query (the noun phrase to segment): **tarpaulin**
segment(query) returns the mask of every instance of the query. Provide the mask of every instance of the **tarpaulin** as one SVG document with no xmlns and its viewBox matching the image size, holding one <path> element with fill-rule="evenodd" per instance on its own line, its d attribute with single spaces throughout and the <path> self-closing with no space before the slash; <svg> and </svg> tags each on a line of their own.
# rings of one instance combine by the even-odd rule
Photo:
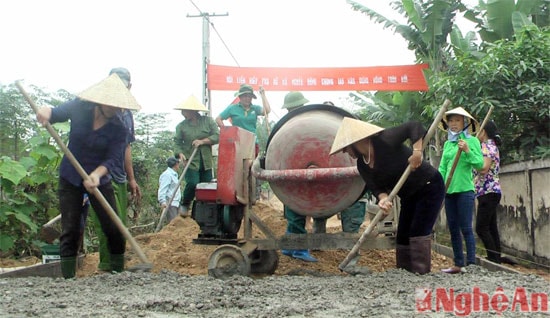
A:
<svg viewBox="0 0 550 318">
<path fill-rule="evenodd" d="M 279 68 L 257 67 L 235 67 L 208 64 L 207 71 L 208 90 L 237 90 L 241 84 L 250 84 L 256 89 L 261 85 L 265 90 L 276 91 L 399 91 L 428 91 L 428 86 L 423 74 L 423 70 L 428 68 L 427 64 L 391 66 L 359 67 L 304 68 Z"/>
</svg>

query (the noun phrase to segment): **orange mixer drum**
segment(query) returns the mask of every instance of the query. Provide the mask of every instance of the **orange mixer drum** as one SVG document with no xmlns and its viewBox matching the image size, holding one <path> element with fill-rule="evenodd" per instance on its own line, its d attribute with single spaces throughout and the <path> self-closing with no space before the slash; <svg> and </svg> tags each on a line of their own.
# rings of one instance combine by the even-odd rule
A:
<svg viewBox="0 0 550 318">
<path fill-rule="evenodd" d="M 265 159 L 265 171 L 257 178 L 269 181 L 270 187 L 278 198 L 287 206 L 301 215 L 316 217 L 329 217 L 348 207 L 361 196 L 365 185 L 356 168 L 356 162 L 349 155 L 341 153 L 329 156 L 331 146 L 342 120 L 345 116 L 352 117 L 350 113 L 336 107 L 327 105 L 307 105 L 287 114 L 277 123 L 269 137 Z"/>
</svg>

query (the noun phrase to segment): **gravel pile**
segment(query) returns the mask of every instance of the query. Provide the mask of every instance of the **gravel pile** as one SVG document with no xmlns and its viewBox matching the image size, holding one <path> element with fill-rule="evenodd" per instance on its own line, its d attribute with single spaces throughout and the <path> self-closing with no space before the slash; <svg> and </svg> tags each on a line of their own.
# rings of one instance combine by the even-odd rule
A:
<svg viewBox="0 0 550 318">
<path fill-rule="evenodd" d="M 226 280 L 220 280 L 205 276 L 190 276 L 168 271 L 157 273 L 135 273 L 105 274 L 71 280 L 44 278 L 20 278 L 0 279 L 0 317 L 216 317 L 450 317 L 468 313 L 470 317 L 498 316 L 500 310 L 502 317 L 549 317 L 548 299 L 545 307 L 532 307 L 531 295 L 550 294 L 550 283 L 537 275 L 524 275 L 501 272 L 490 272 L 479 266 L 469 266 L 467 273 L 454 275 L 435 273 L 421 276 L 395 269 L 363 276 L 329 276 L 305 275 L 301 276 L 233 277 Z M 473 298 L 471 303 L 465 302 L 469 296 L 476 296 L 476 286 L 478 299 L 484 300 L 478 293 L 486 294 L 488 309 L 484 309 Z M 426 306 L 428 314 L 417 311 L 417 300 L 426 300 L 426 291 L 431 292 L 431 299 L 418 304 Z M 518 297 L 513 311 L 514 294 Z M 532 312 L 521 313 L 521 308 Z"/>
</svg>

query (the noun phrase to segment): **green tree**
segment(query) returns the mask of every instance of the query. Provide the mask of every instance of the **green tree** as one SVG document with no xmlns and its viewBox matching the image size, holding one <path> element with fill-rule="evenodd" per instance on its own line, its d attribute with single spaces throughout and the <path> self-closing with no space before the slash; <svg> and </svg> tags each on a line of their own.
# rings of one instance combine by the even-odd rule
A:
<svg viewBox="0 0 550 318">
<path fill-rule="evenodd" d="M 421 0 L 410 0 L 392 1 L 391 4 L 393 8 L 407 19 L 407 24 L 402 24 L 394 20 L 391 20 L 371 9 L 357 2 L 351 0 L 347 0 L 354 10 L 362 12 L 377 23 L 382 24 L 384 29 L 389 28 L 403 37 L 408 43 L 408 48 L 414 51 L 418 63 L 428 63 L 432 72 L 438 72 L 445 69 L 445 66 L 449 57 L 447 40 L 452 28 L 457 11 L 463 11 L 467 8 L 458 0 L 433 0 L 429 1 Z"/>
<path fill-rule="evenodd" d="M 0 85 L 0 251 L 17 256 L 28 255 L 37 249 L 37 233 L 39 226 L 55 215 L 59 214 L 55 191 L 57 187 L 58 168 L 62 155 L 53 142 L 47 131 L 39 126 L 36 121 L 35 115 L 14 84 L 4 86 Z M 51 106 L 58 105 L 62 100 L 71 96 L 68 92 L 61 90 L 55 93 L 48 93 L 36 86 L 29 85 L 28 92 L 38 106 Z M 66 136 L 69 126 L 67 122 L 54 125 L 62 136 Z"/>
<path fill-rule="evenodd" d="M 59 214 L 55 191 L 57 187 L 57 169 L 62 156 L 53 145 L 49 144 L 49 136 L 43 130 L 30 139 L 28 144 L 30 151 L 28 156 L 16 161 L 6 156 L 0 157 L 0 251 L 9 251 L 16 256 L 32 255 L 34 250 L 38 247 L 36 243 L 39 226 L 55 215 Z"/>
<path fill-rule="evenodd" d="M 492 117 L 500 128 L 504 142 L 501 148 L 504 162 L 546 157 L 550 154 L 550 116 L 549 112 L 550 86 L 548 81 L 550 74 L 550 29 L 540 30 L 532 24 L 517 32 L 514 41 L 500 40 L 488 46 L 487 53 L 483 58 L 479 59 L 469 56 L 458 58 L 451 66 L 448 72 L 433 86 L 435 94 L 449 96 L 455 104 L 464 105 L 481 119 L 490 106 L 495 106 Z"/>
<path fill-rule="evenodd" d="M 456 13 L 467 9 L 459 0 L 403 0 L 391 2 L 392 7 L 407 20 L 406 25 L 390 19 L 355 1 L 347 0 L 354 10 L 365 13 L 369 18 L 400 35 L 407 41 L 409 49 L 414 51 L 418 63 L 425 63 L 429 64 L 429 69 L 424 72 L 429 85 L 437 78 L 438 74 L 446 70 L 448 62 L 452 57 L 449 50 L 448 38 L 453 29 L 453 25 Z M 431 114 L 437 111 L 440 103 L 436 101 L 433 95 L 419 92 L 378 92 L 374 94 L 370 94 L 363 92 L 356 92 L 364 97 L 352 96 L 353 100 L 365 108 L 360 114 L 361 118 L 383 126 L 393 126 L 409 119 L 418 119 L 426 125 L 430 125 L 429 119 Z"/>
<path fill-rule="evenodd" d="M 24 101 L 14 84 L 6 86 L 0 86 L 0 154 L 18 160 L 25 151 L 25 142 L 29 139 L 33 132 L 33 128 L 36 126 L 36 122 L 33 118 L 32 110 Z"/>
<path fill-rule="evenodd" d="M 475 8 L 468 8 L 464 16 L 471 21 L 475 22 L 482 40 L 487 43 L 492 43 L 498 40 L 505 39 L 511 40 L 516 32 L 528 25 L 535 25 L 539 27 L 545 27 L 550 25 L 549 0 L 517 0 L 517 3 L 513 0 L 480 0 Z"/>
<path fill-rule="evenodd" d="M 170 156 L 174 156 L 174 135 L 175 131 L 166 131 L 166 125 L 169 114 L 165 113 L 137 113 L 135 116 L 135 128 L 136 140 L 132 145 L 132 153 L 134 172 L 137 181 L 140 186 L 143 195 L 142 202 L 133 202 L 130 207 L 134 212 L 134 216 L 139 216 L 135 221 L 141 223 L 148 223 L 154 221 L 158 221 L 158 205 L 157 201 L 158 179 L 160 175 L 166 168 L 166 159 Z"/>
</svg>

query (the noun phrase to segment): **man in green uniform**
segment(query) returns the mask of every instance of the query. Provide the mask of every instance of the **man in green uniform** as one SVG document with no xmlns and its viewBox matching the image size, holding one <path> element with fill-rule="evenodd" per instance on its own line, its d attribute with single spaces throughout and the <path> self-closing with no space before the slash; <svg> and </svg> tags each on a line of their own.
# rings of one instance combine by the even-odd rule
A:
<svg viewBox="0 0 550 318">
<path fill-rule="evenodd" d="M 206 182 L 210 182 L 213 177 L 212 145 L 219 143 L 219 130 L 214 120 L 208 116 L 201 115 L 198 111 L 208 112 L 208 109 L 192 96 L 183 103 L 175 107 L 180 110 L 185 119 L 176 126 L 175 145 L 175 152 L 177 157 L 186 164 L 187 158 L 189 159 L 195 147 L 197 151 L 191 162 L 185 175 L 185 186 L 181 203 L 181 216 L 185 217 L 189 216 L 190 206 L 195 196 L 195 190 L 198 183 Z"/>
</svg>

